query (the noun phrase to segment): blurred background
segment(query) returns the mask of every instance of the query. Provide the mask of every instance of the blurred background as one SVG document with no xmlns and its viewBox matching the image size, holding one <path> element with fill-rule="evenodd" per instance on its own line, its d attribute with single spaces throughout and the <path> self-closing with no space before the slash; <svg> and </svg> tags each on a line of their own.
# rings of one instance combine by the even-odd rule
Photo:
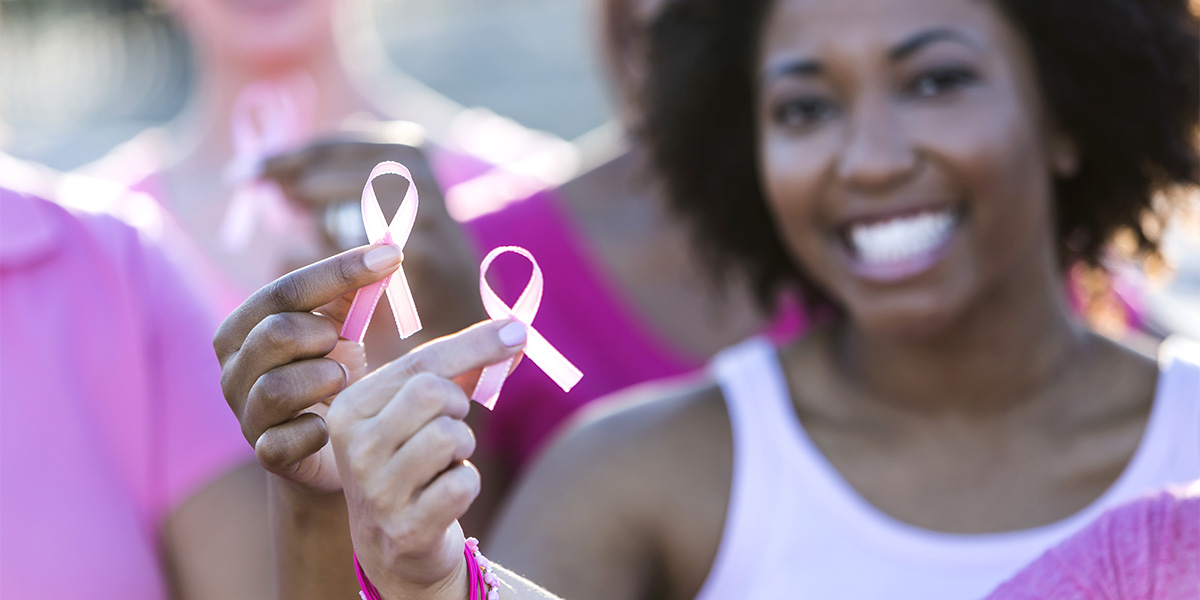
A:
<svg viewBox="0 0 1200 600">
<path fill-rule="evenodd" d="M 384 96 L 423 87 L 462 107 L 479 107 L 566 140 L 575 140 L 609 120 L 610 109 L 596 58 L 590 1 L 580 0 L 344 0 L 339 25 L 343 58 L 367 87 Z M 0 0 L 0 148 L 10 154 L 66 171 L 92 161 L 145 128 L 164 123 L 179 112 L 191 88 L 193 75 L 186 40 L 154 0 Z"/>
<path fill-rule="evenodd" d="M 454 129 L 479 129 L 480 120 L 468 117 L 496 114 L 526 129 L 549 134 L 538 139 L 569 142 L 568 159 L 549 182 L 562 181 L 601 159 L 614 140 L 611 95 L 606 92 L 597 53 L 594 3 L 585 0 L 343 0 L 337 28 L 342 61 L 379 107 L 388 107 L 390 97 L 424 98 L 430 114 L 397 116 L 422 122 L 438 138 L 454 137 Z M 194 84 L 187 40 L 166 16 L 160 0 L 0 0 L 0 151 L 66 171 L 91 162 L 148 127 L 164 123 L 179 113 Z M 1192 216 L 1172 223 L 1164 251 L 1174 271 L 1152 283 L 1124 266 L 1128 281 L 1135 282 L 1133 303 L 1145 307 L 1147 328 L 1158 335 L 1181 332 L 1200 339 L 1200 268 L 1199 199 L 1192 198 Z M 493 141 L 514 138 L 520 128 L 482 137 Z M 1103 294 L 1096 310 L 1102 313 L 1112 294 Z"/>
</svg>

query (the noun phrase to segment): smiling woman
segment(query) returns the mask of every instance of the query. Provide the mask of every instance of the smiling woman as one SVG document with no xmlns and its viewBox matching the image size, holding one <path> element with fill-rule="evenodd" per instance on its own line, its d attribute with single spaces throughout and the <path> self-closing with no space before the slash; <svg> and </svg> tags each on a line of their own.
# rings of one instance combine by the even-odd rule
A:
<svg viewBox="0 0 1200 600">
<path fill-rule="evenodd" d="M 512 502 L 489 549 L 497 560 L 569 598 L 894 597 L 977 598 L 1111 505 L 1149 488 L 1200 477 L 1200 406 L 1195 359 L 1161 363 L 1103 338 L 1075 322 L 1063 293 L 1064 264 L 1094 261 L 1118 231 L 1131 231 L 1146 252 L 1157 246 L 1147 222 L 1158 194 L 1197 183 L 1197 20 L 1183 0 L 1072 2 L 929 0 L 681 0 L 670 5 L 650 36 L 652 61 L 641 129 L 675 209 L 692 224 L 695 245 L 720 277 L 748 273 L 764 303 L 782 289 L 801 287 L 807 299 L 834 308 L 826 326 L 778 351 L 757 340 L 726 351 L 714 362 L 713 381 L 597 415 L 549 450 Z"/>
</svg>

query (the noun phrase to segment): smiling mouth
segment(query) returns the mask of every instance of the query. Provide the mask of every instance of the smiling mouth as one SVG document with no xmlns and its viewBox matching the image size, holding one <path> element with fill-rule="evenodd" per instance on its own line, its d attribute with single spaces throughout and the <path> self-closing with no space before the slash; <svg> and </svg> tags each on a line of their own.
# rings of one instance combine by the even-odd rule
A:
<svg viewBox="0 0 1200 600">
<path fill-rule="evenodd" d="M 914 276 L 933 267 L 946 255 L 963 216 L 960 211 L 948 208 L 937 210 L 924 210 L 896 216 L 886 220 L 852 222 L 841 229 L 841 238 L 849 259 L 851 270 L 861 277 L 881 281 L 895 281 Z"/>
</svg>

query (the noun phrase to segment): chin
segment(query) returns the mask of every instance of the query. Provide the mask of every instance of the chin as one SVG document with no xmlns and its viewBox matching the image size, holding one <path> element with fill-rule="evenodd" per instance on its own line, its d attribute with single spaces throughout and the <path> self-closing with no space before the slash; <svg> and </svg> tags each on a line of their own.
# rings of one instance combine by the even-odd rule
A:
<svg viewBox="0 0 1200 600">
<path fill-rule="evenodd" d="M 236 47 L 234 52 L 244 64 L 250 65 L 259 70 L 272 70 L 289 66 L 304 61 L 309 52 L 310 44 L 288 39 L 268 39 L 248 40 Z"/>
<path fill-rule="evenodd" d="M 901 296 L 883 294 L 858 302 L 845 303 L 849 317 L 853 320 L 855 327 L 867 336 L 916 340 L 937 338 L 951 331 L 960 311 L 955 308 L 961 304 L 951 300 L 952 295 L 939 293 L 930 290 L 923 293 L 905 294 Z"/>
</svg>

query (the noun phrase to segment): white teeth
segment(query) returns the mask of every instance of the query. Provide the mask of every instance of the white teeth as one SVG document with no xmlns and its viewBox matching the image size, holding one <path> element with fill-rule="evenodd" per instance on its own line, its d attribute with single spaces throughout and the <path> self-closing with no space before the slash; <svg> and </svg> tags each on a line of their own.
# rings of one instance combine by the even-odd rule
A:
<svg viewBox="0 0 1200 600">
<path fill-rule="evenodd" d="M 882 264 L 900 262 L 928 252 L 944 243 L 951 235 L 955 222 L 955 217 L 949 210 L 938 212 L 927 212 L 907 217 L 897 218 L 884 222 L 852 226 L 850 230 L 850 240 L 858 256 L 867 263 Z"/>
</svg>

